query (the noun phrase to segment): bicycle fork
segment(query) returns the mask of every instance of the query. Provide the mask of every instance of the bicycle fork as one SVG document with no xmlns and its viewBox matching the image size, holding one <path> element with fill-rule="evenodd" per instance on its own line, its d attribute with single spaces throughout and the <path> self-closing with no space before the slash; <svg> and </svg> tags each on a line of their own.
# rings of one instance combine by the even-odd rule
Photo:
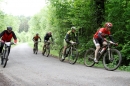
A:
<svg viewBox="0 0 130 86">
<path fill-rule="evenodd" d="M 111 51 L 109 47 L 108 48 L 108 52 L 109 60 L 111 61 L 112 60 L 111 55 Z"/>
</svg>

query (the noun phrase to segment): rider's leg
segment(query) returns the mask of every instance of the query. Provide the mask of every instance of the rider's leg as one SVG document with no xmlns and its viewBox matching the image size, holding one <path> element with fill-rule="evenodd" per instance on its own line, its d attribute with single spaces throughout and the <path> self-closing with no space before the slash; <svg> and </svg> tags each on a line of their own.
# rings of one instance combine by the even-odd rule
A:
<svg viewBox="0 0 130 86">
<path fill-rule="evenodd" d="M 62 58 L 63 59 L 65 59 L 65 54 L 67 46 L 67 44 L 65 40 L 64 41 L 64 47 L 62 53 L 63 53 Z"/>
<path fill-rule="evenodd" d="M 0 50 L 0 54 L 1 54 L 3 49 L 4 43 L 1 43 Z"/>
<path fill-rule="evenodd" d="M 3 50 L 4 43 L 1 43 L 1 46 L 0 46 L 0 57 L 2 61 L 1 55 L 2 55 L 2 50 Z M 1 65 L 4 63 L 1 63 Z M 1 62 L 3 62 L 1 61 Z"/>
<path fill-rule="evenodd" d="M 97 62 L 98 62 L 97 58 L 98 52 L 100 48 L 100 45 L 98 41 L 99 40 L 93 39 L 93 41 L 95 45 L 96 48 L 95 53 L 94 61 Z"/>
</svg>

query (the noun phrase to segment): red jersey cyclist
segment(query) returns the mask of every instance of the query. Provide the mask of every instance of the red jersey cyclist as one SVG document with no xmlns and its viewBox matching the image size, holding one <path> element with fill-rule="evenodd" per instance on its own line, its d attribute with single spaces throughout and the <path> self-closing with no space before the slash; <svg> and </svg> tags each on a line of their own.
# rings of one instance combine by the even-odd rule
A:
<svg viewBox="0 0 130 86">
<path fill-rule="evenodd" d="M 39 45 L 38 44 L 38 39 L 39 41 L 39 38 L 41 43 L 41 39 L 38 33 L 35 33 L 37 34 L 33 37 L 34 45 L 35 48 L 35 44 Z M 34 48 L 32 49 L 34 50 Z"/>
<path fill-rule="evenodd" d="M 95 60 L 96 64 L 98 62 L 97 57 L 98 52 L 101 46 L 103 46 L 107 45 L 107 42 L 105 40 L 107 39 L 104 37 L 108 36 L 111 41 L 111 43 L 114 43 L 113 39 L 111 35 L 111 32 L 110 31 L 113 25 L 111 24 L 113 23 L 108 22 L 106 23 L 105 23 L 104 27 L 99 29 L 94 35 L 93 37 L 93 41 L 96 47 L 95 54 L 94 62 Z"/>
<path fill-rule="evenodd" d="M 1 41 L 0 44 L 0 55 L 1 55 L 4 44 L 4 42 L 11 42 L 12 37 L 14 40 L 15 45 L 17 42 L 17 38 L 15 34 L 12 30 L 12 27 L 7 27 L 7 30 L 2 31 L 0 34 Z M 9 54 L 10 52 L 11 46 L 9 49 Z M 3 64 L 2 62 L 1 64 Z"/>
</svg>

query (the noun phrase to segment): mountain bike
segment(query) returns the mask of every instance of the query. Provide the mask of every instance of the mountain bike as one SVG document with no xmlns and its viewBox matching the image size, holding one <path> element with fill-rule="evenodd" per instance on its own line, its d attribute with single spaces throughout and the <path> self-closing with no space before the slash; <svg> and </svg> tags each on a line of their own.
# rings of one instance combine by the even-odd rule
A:
<svg viewBox="0 0 130 86">
<path fill-rule="evenodd" d="M 45 44 L 45 46 L 43 46 L 42 53 L 44 55 L 47 57 L 49 56 L 50 52 L 50 42 L 46 41 Z"/>
<path fill-rule="evenodd" d="M 107 45 L 100 48 L 99 52 L 98 53 L 97 59 L 100 60 L 102 57 L 103 64 L 106 70 L 113 71 L 115 70 L 120 66 L 122 59 L 121 53 L 116 49 L 111 47 L 113 46 L 111 45 L 117 45 L 114 43 L 110 43 L 112 42 L 107 41 Z M 95 49 L 93 48 L 91 48 L 87 50 L 84 56 L 84 63 L 87 67 L 91 67 L 94 66 L 95 62 L 94 63 Z"/>
<path fill-rule="evenodd" d="M 37 54 L 38 50 L 38 42 L 42 42 L 40 41 L 35 41 L 34 48 L 33 49 L 33 53 L 36 54 Z"/>
<path fill-rule="evenodd" d="M 1 57 L 1 66 L 2 64 L 4 69 L 5 68 L 7 64 L 9 53 L 9 49 L 11 46 L 12 45 L 15 43 L 11 42 L 5 42 L 4 45 Z"/>
<path fill-rule="evenodd" d="M 74 45 L 70 44 L 65 51 L 64 58 L 68 57 L 69 63 L 71 64 L 75 64 L 78 58 L 78 50 L 76 48 L 77 43 L 73 44 Z M 60 50 L 59 55 L 59 60 L 63 62 L 65 59 L 62 58 L 63 54 L 63 48 L 64 48 L 63 46 Z"/>
</svg>

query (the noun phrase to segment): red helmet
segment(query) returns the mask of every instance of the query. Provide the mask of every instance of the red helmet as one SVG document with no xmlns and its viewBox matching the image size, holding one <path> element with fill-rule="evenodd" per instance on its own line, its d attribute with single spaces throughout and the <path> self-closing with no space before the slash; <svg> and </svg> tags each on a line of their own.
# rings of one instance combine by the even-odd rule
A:
<svg viewBox="0 0 130 86">
<path fill-rule="evenodd" d="M 106 24 L 105 22 L 105 27 L 108 27 L 109 28 L 113 26 L 112 23 L 108 22 Z"/>
</svg>

